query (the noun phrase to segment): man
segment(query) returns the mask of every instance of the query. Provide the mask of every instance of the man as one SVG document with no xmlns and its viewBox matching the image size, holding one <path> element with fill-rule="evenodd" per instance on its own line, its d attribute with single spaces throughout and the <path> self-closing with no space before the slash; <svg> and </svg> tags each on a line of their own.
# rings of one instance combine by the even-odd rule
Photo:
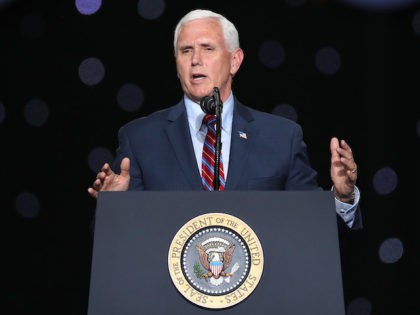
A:
<svg viewBox="0 0 420 315">
<path fill-rule="evenodd" d="M 221 136 L 222 147 L 221 154 L 222 174 L 225 184 L 222 188 L 228 190 L 309 190 L 320 189 L 316 181 L 317 173 L 310 166 L 301 128 L 298 124 L 284 118 L 252 109 L 241 104 L 232 93 L 232 80 L 242 64 L 244 53 L 240 47 L 238 33 L 234 25 L 223 16 L 208 10 L 195 10 L 190 12 L 181 19 L 175 29 L 174 48 L 177 72 L 185 97 L 178 104 L 167 109 L 130 122 L 119 130 L 119 145 L 113 168 L 106 162 L 102 168 L 88 191 L 91 196 L 96 197 L 100 191 L 149 190 L 199 190 L 204 188 L 201 174 L 206 172 L 202 166 L 202 155 L 207 129 L 202 123 L 205 114 L 200 106 L 200 101 L 212 93 L 214 87 L 218 87 L 223 104 Z M 345 141 L 333 137 L 330 142 L 331 158 L 331 169 L 330 173 L 336 198 L 337 213 L 349 228 L 355 229 L 361 227 L 361 218 L 358 205 L 360 193 L 355 185 L 357 178 L 357 167 L 351 149 Z"/>
</svg>

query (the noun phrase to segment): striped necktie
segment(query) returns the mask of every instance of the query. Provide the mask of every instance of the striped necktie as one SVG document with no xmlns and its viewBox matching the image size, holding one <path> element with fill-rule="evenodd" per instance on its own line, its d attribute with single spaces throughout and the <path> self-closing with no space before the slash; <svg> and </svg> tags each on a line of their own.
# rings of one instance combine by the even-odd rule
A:
<svg viewBox="0 0 420 315">
<path fill-rule="evenodd" d="M 207 132 L 203 147 L 202 160 L 202 181 L 204 190 L 214 191 L 214 176 L 215 154 L 216 132 L 215 128 L 216 116 L 214 115 L 206 115 L 203 120 L 203 123 L 207 125 Z M 219 190 L 224 190 L 225 182 L 223 167 L 222 159 L 220 155 L 219 175 L 220 183 Z"/>
</svg>

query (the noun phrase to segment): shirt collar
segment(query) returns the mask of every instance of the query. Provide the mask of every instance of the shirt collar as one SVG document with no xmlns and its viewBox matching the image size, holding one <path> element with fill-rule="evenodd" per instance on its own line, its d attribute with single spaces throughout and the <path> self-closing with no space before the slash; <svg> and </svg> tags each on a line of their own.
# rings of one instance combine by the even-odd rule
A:
<svg viewBox="0 0 420 315">
<path fill-rule="evenodd" d="M 187 113 L 189 125 L 197 134 L 199 132 L 202 126 L 202 122 L 205 115 L 200 106 L 200 105 L 194 102 L 189 98 L 184 94 L 184 101 Z M 225 132 L 229 133 L 231 132 L 233 116 L 233 110 L 234 102 L 233 93 L 231 92 L 227 100 L 223 103 L 222 118 L 222 128 Z"/>
</svg>

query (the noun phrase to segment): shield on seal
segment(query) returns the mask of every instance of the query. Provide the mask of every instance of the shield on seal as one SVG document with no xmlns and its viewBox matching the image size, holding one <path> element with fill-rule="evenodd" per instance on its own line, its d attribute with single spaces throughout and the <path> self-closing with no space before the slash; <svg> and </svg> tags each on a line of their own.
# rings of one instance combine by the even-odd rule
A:
<svg viewBox="0 0 420 315">
<path fill-rule="evenodd" d="M 223 263 L 220 261 L 211 261 L 210 264 L 210 269 L 214 276 L 217 278 L 222 270 L 223 266 Z"/>
</svg>

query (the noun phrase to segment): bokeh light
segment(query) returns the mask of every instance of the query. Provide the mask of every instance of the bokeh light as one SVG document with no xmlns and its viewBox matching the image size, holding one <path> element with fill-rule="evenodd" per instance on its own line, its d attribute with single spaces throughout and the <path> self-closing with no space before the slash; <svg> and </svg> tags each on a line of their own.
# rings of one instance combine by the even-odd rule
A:
<svg viewBox="0 0 420 315">
<path fill-rule="evenodd" d="M 24 111 L 24 115 L 25 119 L 29 125 L 37 127 L 43 126 L 47 121 L 49 117 L 49 113 L 48 106 L 43 100 L 39 99 L 33 99 L 29 101 L 25 104 Z"/>
<path fill-rule="evenodd" d="M 285 60 L 285 51 L 281 43 L 276 40 L 267 40 L 260 45 L 258 54 L 260 62 L 268 68 L 274 69 L 279 67 Z"/>
<path fill-rule="evenodd" d="M 341 65 L 341 59 L 340 55 L 335 48 L 327 46 L 322 48 L 317 51 L 315 58 L 315 63 L 316 67 L 322 74 L 327 75 L 333 75 L 340 69 Z"/>
<path fill-rule="evenodd" d="M 88 156 L 88 165 L 91 170 L 95 173 L 97 173 L 102 167 L 105 163 L 109 163 L 112 167 L 112 164 L 114 157 L 113 153 L 108 149 L 104 147 L 97 147 L 93 149 L 92 149 Z"/>
<path fill-rule="evenodd" d="M 105 75 L 105 68 L 102 62 L 98 58 L 92 57 L 86 59 L 82 61 L 79 67 L 78 72 L 81 81 L 85 84 L 89 86 L 96 85 L 102 81 Z"/>
<path fill-rule="evenodd" d="M 281 103 L 283 104 L 276 105 L 273 110 L 272 113 L 289 119 L 295 121 L 296 123 L 298 119 L 298 115 L 295 109 L 292 105 L 285 103 Z"/>
<path fill-rule="evenodd" d="M 144 95 L 142 89 L 138 85 L 131 83 L 127 83 L 122 86 L 119 90 L 117 95 L 117 99 L 118 103 L 122 109 L 128 112 L 133 112 L 141 108 L 144 100 Z"/>
<path fill-rule="evenodd" d="M 140 16 L 145 19 L 149 20 L 153 20 L 159 18 L 163 13 L 165 9 L 165 1 L 163 0 L 139 0 L 137 6 L 137 11 Z"/>
<path fill-rule="evenodd" d="M 36 218 L 39 215 L 40 211 L 40 204 L 37 197 L 32 193 L 28 192 L 22 192 L 16 197 L 15 204 L 16 210 L 18 214 L 25 218 L 30 219 Z"/>
<path fill-rule="evenodd" d="M 379 249 L 379 257 L 382 262 L 387 263 L 394 263 L 400 260 L 403 255 L 404 250 L 403 245 L 403 244 L 400 239 L 396 238 L 389 238 L 382 242 L 382 243 Z"/>
<path fill-rule="evenodd" d="M 78 12 L 84 15 L 91 15 L 95 13 L 100 9 L 102 4 L 102 0 L 76 0 L 75 3 Z"/>
<path fill-rule="evenodd" d="M 383 168 L 378 170 L 375 174 L 373 178 L 373 186 L 375 190 L 378 194 L 383 195 L 389 194 L 394 191 L 397 186 L 398 180 L 398 178 L 396 172 L 390 167 L 385 167 Z"/>
</svg>

